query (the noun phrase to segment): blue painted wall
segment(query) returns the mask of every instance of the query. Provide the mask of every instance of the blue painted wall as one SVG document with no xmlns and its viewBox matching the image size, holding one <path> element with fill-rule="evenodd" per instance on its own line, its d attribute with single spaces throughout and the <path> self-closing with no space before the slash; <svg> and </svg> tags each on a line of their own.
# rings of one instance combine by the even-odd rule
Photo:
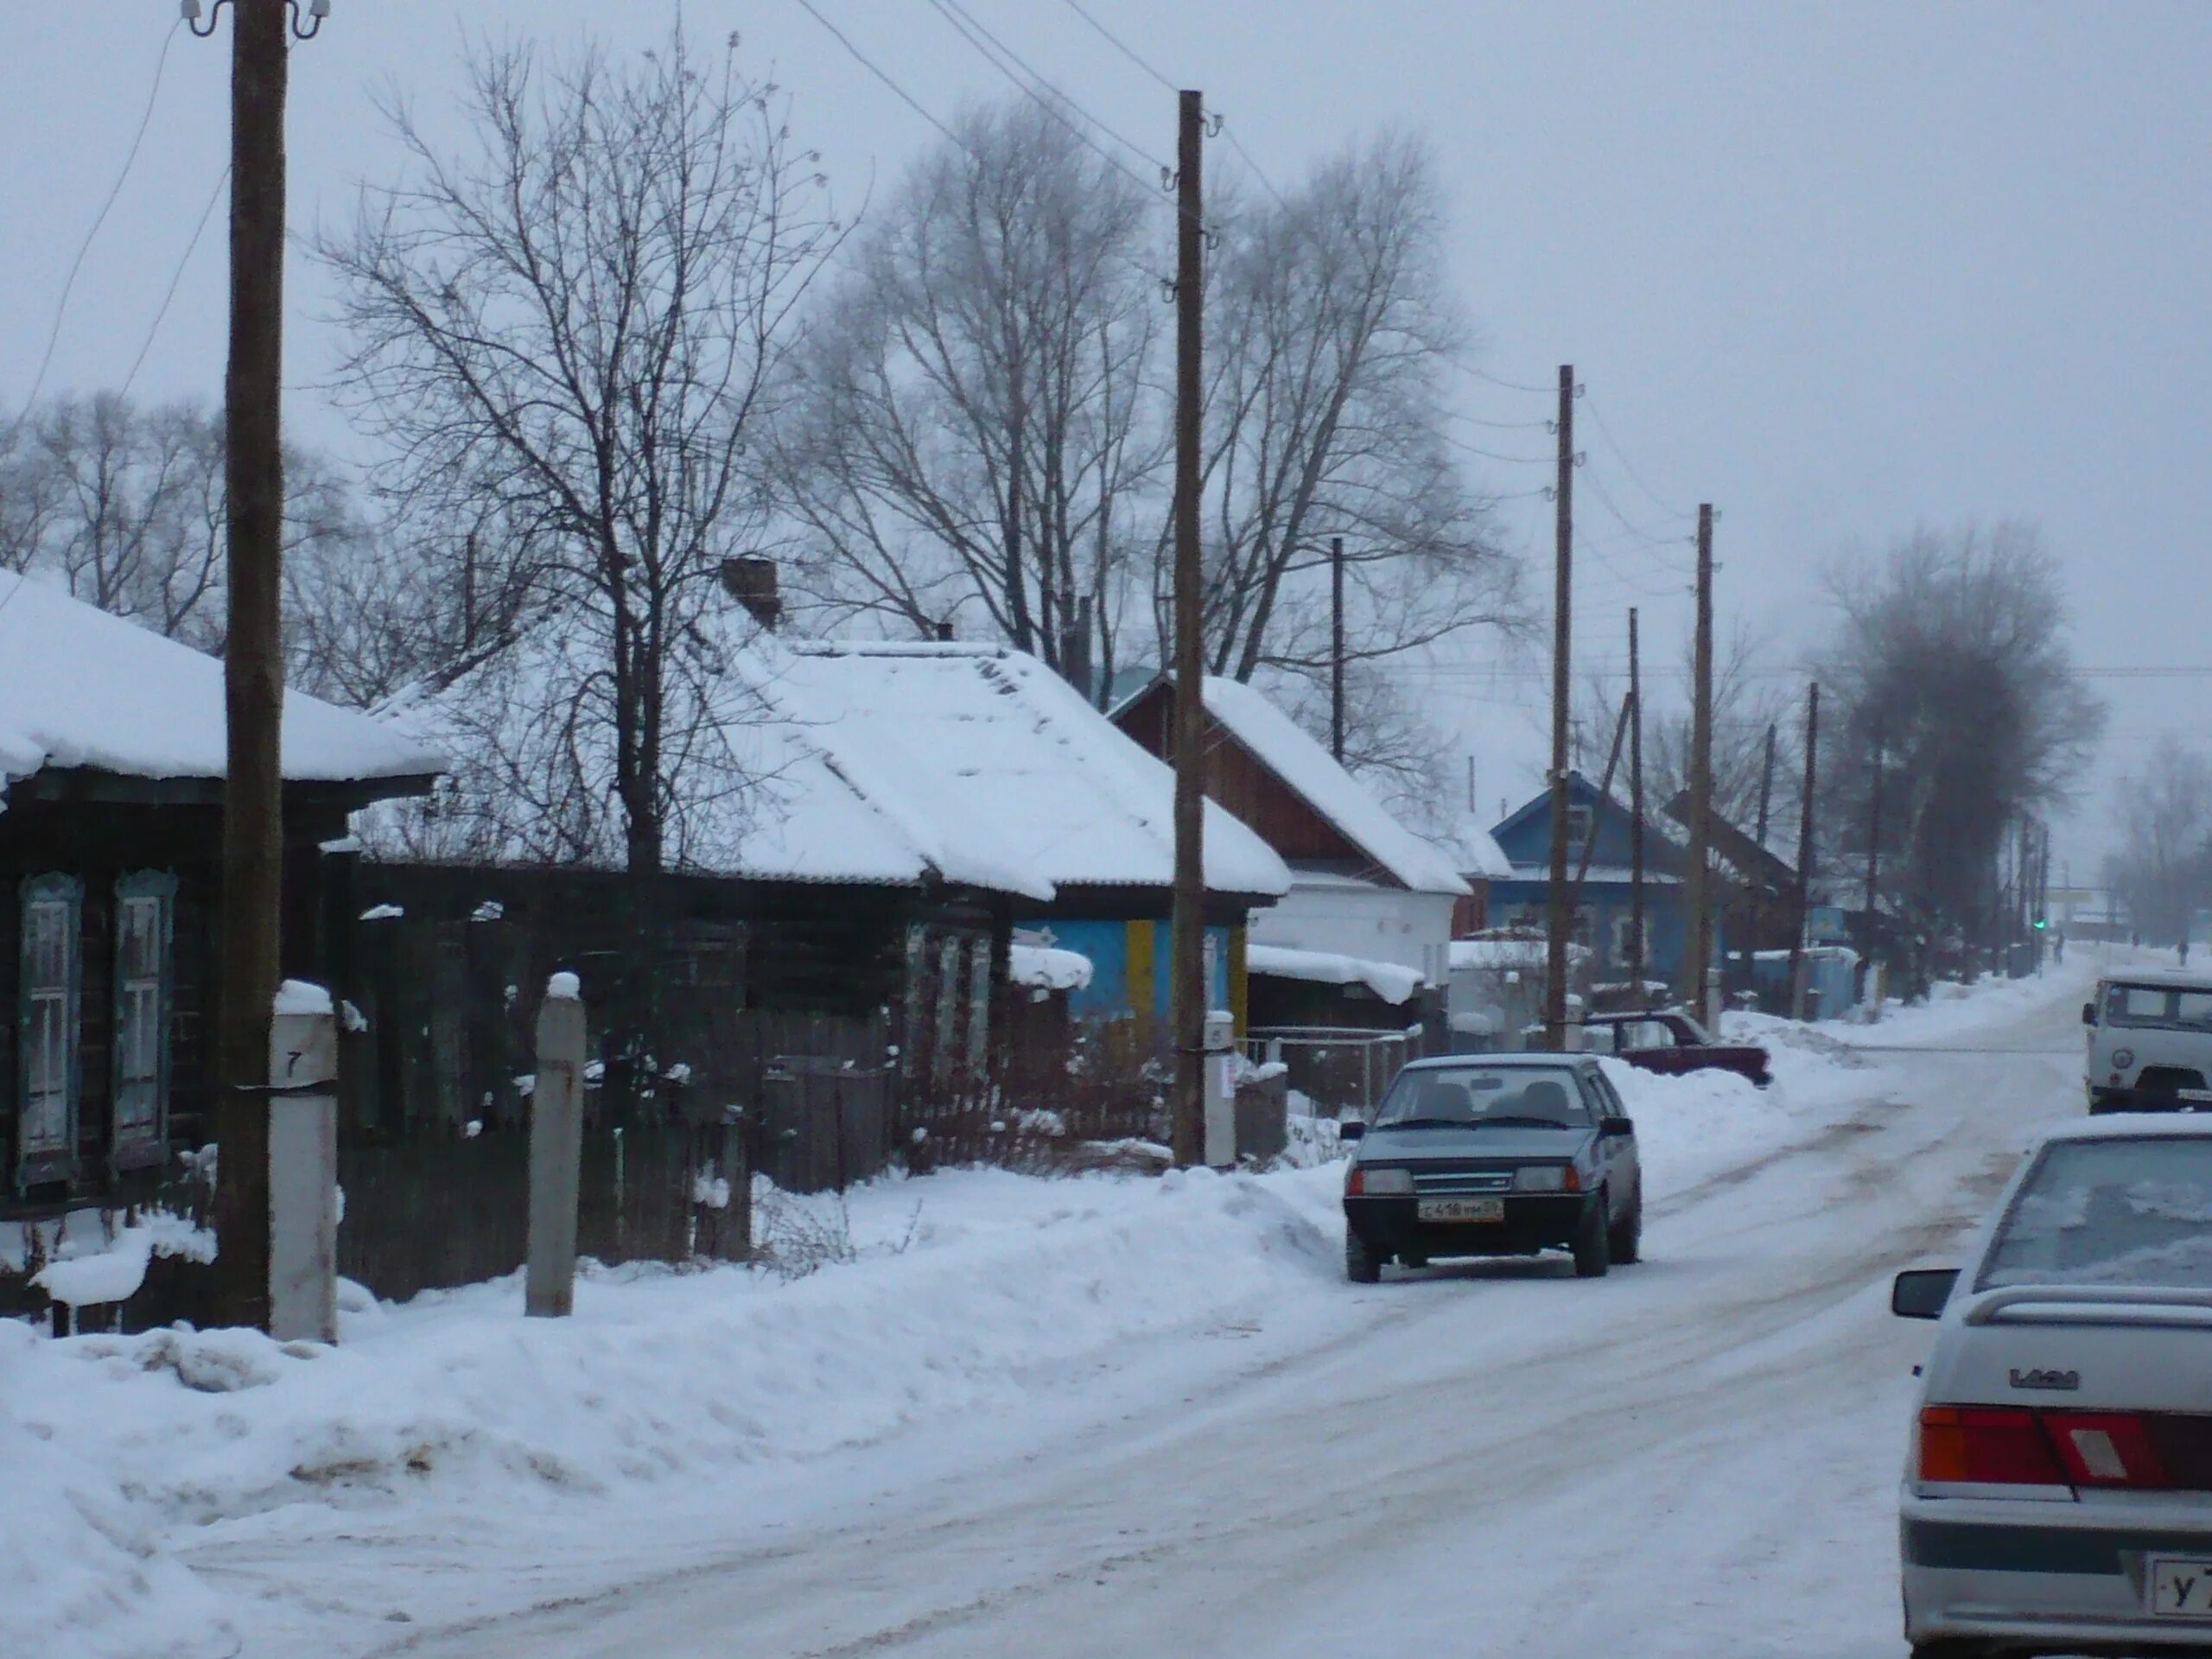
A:
<svg viewBox="0 0 2212 1659">
<path fill-rule="evenodd" d="M 1134 1013 L 1130 982 L 1131 932 L 1143 927 L 1153 931 L 1151 1013 L 1163 1020 L 1168 1018 L 1171 975 L 1169 929 L 1166 922 L 1058 920 L 1016 925 L 1017 938 L 1039 943 L 1048 932 L 1052 944 L 1082 953 L 1091 960 L 1093 973 L 1090 986 L 1070 994 L 1070 1011 L 1077 1017 L 1109 1019 Z M 1232 1006 L 1230 984 L 1230 929 L 1211 925 L 1205 932 L 1210 1008 L 1227 1009 Z"/>
</svg>

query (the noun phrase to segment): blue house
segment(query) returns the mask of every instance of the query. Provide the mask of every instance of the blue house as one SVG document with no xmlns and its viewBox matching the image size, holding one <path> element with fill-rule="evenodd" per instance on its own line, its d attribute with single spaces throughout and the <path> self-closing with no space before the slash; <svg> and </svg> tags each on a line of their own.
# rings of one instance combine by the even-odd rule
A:
<svg viewBox="0 0 2212 1659">
<path fill-rule="evenodd" d="M 1627 806 L 1604 793 L 1578 771 L 1568 778 L 1568 852 L 1570 880 L 1588 854 L 1573 938 L 1592 950 L 1592 977 L 1599 982 L 1626 978 L 1633 904 L 1631 815 Z M 1491 833 L 1513 868 L 1511 876 L 1491 880 L 1488 919 L 1492 928 L 1532 927 L 1541 931 L 1547 925 L 1552 825 L 1551 795 L 1548 789 L 1497 825 Z M 1677 982 L 1682 968 L 1686 938 L 1683 879 L 1687 849 L 1646 814 L 1643 833 L 1644 970 L 1647 979 Z M 1716 903 L 1716 951 L 1722 949 Z"/>
</svg>

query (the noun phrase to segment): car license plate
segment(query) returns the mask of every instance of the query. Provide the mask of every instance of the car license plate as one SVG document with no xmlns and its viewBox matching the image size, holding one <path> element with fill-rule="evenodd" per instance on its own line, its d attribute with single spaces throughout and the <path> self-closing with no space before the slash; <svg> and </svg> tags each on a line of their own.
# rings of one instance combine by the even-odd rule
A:
<svg viewBox="0 0 2212 1659">
<path fill-rule="evenodd" d="M 1503 1220 L 1505 1205 L 1501 1198 L 1439 1198 L 1421 1199 L 1417 1205 L 1418 1219 L 1424 1222 L 1457 1222 L 1493 1223 Z"/>
<path fill-rule="evenodd" d="M 2212 1559 L 2153 1558 L 2149 1580 L 2151 1610 L 2154 1617 L 2212 1621 Z"/>
</svg>

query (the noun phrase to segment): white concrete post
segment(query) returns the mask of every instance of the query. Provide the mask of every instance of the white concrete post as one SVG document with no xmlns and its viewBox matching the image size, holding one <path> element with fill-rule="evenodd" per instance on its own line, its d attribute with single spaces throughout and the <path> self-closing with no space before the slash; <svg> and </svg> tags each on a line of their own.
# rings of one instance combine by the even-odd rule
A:
<svg viewBox="0 0 2212 1659">
<path fill-rule="evenodd" d="M 336 1023 L 331 999 L 324 987 L 287 980 L 273 1001 L 269 1077 L 275 1090 L 307 1090 L 270 1096 L 269 1162 L 270 1332 L 277 1340 L 336 1341 L 335 1265 L 338 1217 L 336 1125 Z"/>
<path fill-rule="evenodd" d="M 1232 1167 L 1236 1163 L 1234 1031 L 1233 1016 L 1224 1011 L 1207 1014 L 1203 1032 L 1207 1052 L 1205 1065 L 1205 1116 L 1204 1157 L 1207 1166 L 1217 1168 Z"/>
<path fill-rule="evenodd" d="M 1719 968 L 1710 968 L 1707 969 L 1703 1007 L 1700 1011 L 1702 1022 L 1707 1030 L 1718 1035 L 1723 1007 L 1723 973 Z"/>
<path fill-rule="evenodd" d="M 536 1317 L 565 1317 L 571 1313 L 577 1252 L 577 1220 L 586 1032 L 585 1013 L 576 975 L 561 972 L 551 976 L 537 1022 L 536 1072 L 531 1103 L 525 1313 Z"/>
</svg>

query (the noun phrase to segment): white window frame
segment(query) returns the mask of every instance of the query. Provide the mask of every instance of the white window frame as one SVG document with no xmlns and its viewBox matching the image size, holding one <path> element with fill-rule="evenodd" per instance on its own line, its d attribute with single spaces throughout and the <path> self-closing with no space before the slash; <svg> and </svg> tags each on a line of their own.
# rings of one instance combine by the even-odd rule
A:
<svg viewBox="0 0 2212 1659">
<path fill-rule="evenodd" d="M 1570 852 L 1577 852 L 1588 844 L 1594 835 L 1596 827 L 1596 808 L 1591 804 L 1577 803 L 1567 806 L 1567 845 Z"/>
<path fill-rule="evenodd" d="M 18 1053 L 16 1128 L 16 1183 L 19 1191 L 33 1185 L 75 1179 L 81 1080 L 82 880 L 58 873 L 29 877 L 22 884 L 19 921 Z M 35 1104 L 34 1084 L 41 1084 Z"/>
<path fill-rule="evenodd" d="M 110 1164 L 116 1172 L 159 1166 L 165 1161 L 171 1080 L 170 1043 L 174 989 L 174 917 L 176 880 L 170 873 L 149 870 L 124 874 L 116 883 L 113 974 Z M 151 946 L 151 962 L 131 962 L 134 916 L 145 924 L 141 940 Z"/>
</svg>

